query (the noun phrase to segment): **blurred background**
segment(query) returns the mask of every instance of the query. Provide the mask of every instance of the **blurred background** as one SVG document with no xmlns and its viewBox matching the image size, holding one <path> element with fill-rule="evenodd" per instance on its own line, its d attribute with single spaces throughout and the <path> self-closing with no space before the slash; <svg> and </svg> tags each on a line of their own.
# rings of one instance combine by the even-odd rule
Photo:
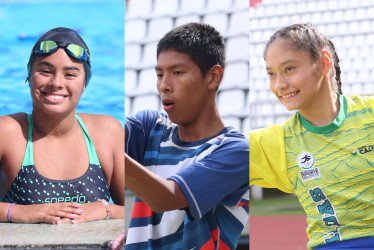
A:
<svg viewBox="0 0 374 250">
<path fill-rule="evenodd" d="M 76 30 L 86 42 L 91 54 L 92 78 L 77 108 L 77 112 L 107 114 L 114 116 L 123 124 L 124 120 L 124 26 L 124 0 L 54 0 L 50 1 L 42 0 L 14 0 L 12 1 L 0 1 L 0 115 L 22 112 L 32 113 L 32 103 L 28 84 L 24 82 L 27 76 L 27 64 L 32 47 L 38 38 L 50 29 L 57 27 L 66 27 Z"/>
<path fill-rule="evenodd" d="M 250 129 L 260 128 L 273 124 L 283 124 L 293 113 L 286 110 L 270 91 L 268 78 L 263 58 L 264 46 L 272 34 L 281 27 L 296 23 L 311 23 L 332 40 L 335 45 L 340 61 L 343 94 L 374 95 L 374 0 L 359 0 L 355 1 L 341 0 L 250 0 L 250 40 L 249 44 L 250 64 L 250 73 L 249 80 L 250 88 L 249 101 Z M 285 194 L 275 189 L 264 189 L 256 187 L 251 187 L 250 217 L 251 237 L 251 250 L 305 250 L 307 241 L 306 232 L 306 219 L 304 213 L 295 196 Z"/>
<path fill-rule="evenodd" d="M 133 114 L 144 109 L 154 109 L 162 111 L 162 106 L 157 92 L 156 83 L 157 79 L 154 68 L 156 64 L 156 46 L 159 40 L 169 31 L 175 27 L 190 22 L 203 22 L 214 26 L 224 37 L 227 53 L 226 57 L 227 61 L 224 77 L 217 94 L 219 111 L 226 125 L 235 127 L 245 135 L 249 134 L 249 121 L 248 117 L 249 109 L 249 64 L 248 60 L 249 52 L 249 39 L 248 35 L 249 29 L 249 0 L 130 0 L 126 2 L 125 15 L 125 112 L 126 116 Z M 126 191 L 126 222 L 128 228 L 134 197 L 130 193 Z M 247 224 L 240 240 L 238 249 L 248 249 L 249 226 Z"/>
</svg>

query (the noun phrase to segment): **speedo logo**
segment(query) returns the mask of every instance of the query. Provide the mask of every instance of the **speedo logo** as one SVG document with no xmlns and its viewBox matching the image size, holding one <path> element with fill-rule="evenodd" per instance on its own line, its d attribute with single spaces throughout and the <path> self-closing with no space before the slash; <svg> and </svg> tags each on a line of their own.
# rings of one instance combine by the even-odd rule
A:
<svg viewBox="0 0 374 250">
<path fill-rule="evenodd" d="M 71 197 L 53 197 L 51 198 L 49 197 L 45 199 L 45 203 L 53 203 L 64 202 L 68 202 L 85 203 L 86 202 L 86 198 L 85 196 L 81 196 L 78 194 L 77 196 Z"/>
<path fill-rule="evenodd" d="M 374 151 L 374 145 L 369 145 L 371 146 L 363 146 L 358 148 L 358 150 L 360 154 L 364 154 Z"/>
</svg>

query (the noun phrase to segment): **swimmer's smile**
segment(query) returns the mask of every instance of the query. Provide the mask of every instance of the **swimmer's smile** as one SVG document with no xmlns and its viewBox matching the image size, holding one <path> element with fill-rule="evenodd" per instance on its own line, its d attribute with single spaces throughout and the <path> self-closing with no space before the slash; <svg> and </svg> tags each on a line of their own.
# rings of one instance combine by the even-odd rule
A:
<svg viewBox="0 0 374 250">
<path fill-rule="evenodd" d="M 63 101 L 67 96 L 65 95 L 54 93 L 46 92 L 42 92 L 43 95 L 48 102 L 55 103 L 59 103 Z"/>
</svg>

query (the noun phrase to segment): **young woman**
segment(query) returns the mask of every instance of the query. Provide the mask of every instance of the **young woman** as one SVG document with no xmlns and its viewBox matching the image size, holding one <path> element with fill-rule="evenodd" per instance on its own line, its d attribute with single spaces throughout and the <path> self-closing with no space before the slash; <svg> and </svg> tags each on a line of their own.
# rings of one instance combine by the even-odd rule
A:
<svg viewBox="0 0 374 250">
<path fill-rule="evenodd" d="M 274 125 L 250 132 L 250 183 L 265 187 L 278 188 L 286 192 L 295 192 L 307 215 L 308 228 L 307 233 L 309 238 L 308 249 L 347 249 L 353 246 L 371 250 L 374 245 L 374 136 L 374 97 L 348 96 L 342 95 L 339 62 L 333 43 L 310 24 L 296 24 L 278 30 L 270 39 L 266 47 L 264 55 L 272 92 L 288 110 L 299 110 L 282 126 Z"/>
<path fill-rule="evenodd" d="M 124 135 L 123 128 L 117 120 L 106 115 L 76 114 L 77 105 L 86 88 L 91 76 L 91 69 L 89 49 L 83 40 L 75 31 L 65 28 L 56 28 L 49 31 L 38 40 L 32 50 L 28 65 L 28 80 L 33 103 L 32 114 L 19 113 L 0 117 L 0 174 L 1 178 L 0 197 L 0 222 L 36 223 L 40 222 L 55 223 L 77 223 L 108 218 L 124 218 Z M 115 203 L 107 203 L 111 197 Z"/>
</svg>

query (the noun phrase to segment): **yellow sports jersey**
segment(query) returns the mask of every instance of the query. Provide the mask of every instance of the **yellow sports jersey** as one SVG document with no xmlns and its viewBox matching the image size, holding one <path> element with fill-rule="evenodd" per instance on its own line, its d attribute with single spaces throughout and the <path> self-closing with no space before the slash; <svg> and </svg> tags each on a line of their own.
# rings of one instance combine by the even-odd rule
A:
<svg viewBox="0 0 374 250">
<path fill-rule="evenodd" d="M 346 96 L 339 96 L 341 110 L 334 122 L 326 126 L 320 127 L 313 126 L 298 113 L 293 116 L 282 126 L 273 125 L 263 129 L 250 131 L 250 185 L 254 184 L 264 187 L 271 187 L 278 188 L 286 192 L 295 192 L 307 215 L 308 228 L 307 233 L 309 238 L 308 247 L 311 248 L 319 245 L 361 237 L 374 236 L 374 110 L 374 97 Z"/>
</svg>

